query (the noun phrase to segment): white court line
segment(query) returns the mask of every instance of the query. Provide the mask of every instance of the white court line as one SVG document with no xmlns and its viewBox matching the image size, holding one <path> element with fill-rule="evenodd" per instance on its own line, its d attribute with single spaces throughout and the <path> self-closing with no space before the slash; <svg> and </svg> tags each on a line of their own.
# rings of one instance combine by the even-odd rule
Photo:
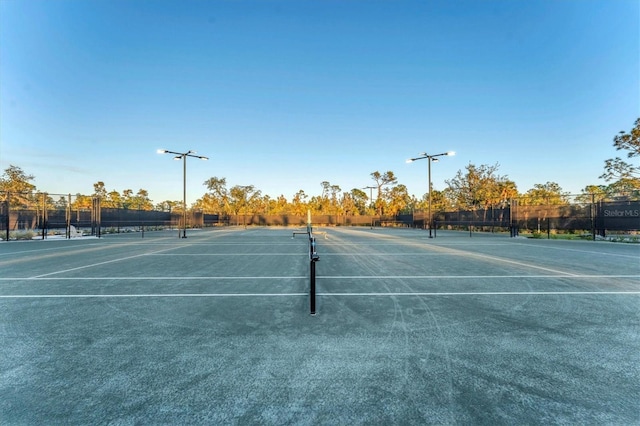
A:
<svg viewBox="0 0 640 426">
<path fill-rule="evenodd" d="M 421 279 L 438 280 L 457 279 L 461 280 L 470 279 L 547 279 L 551 278 L 574 279 L 589 279 L 622 278 L 640 279 L 640 275 L 569 275 L 559 274 L 557 275 L 450 275 L 443 276 L 433 275 L 381 276 L 377 275 L 371 276 L 360 275 L 356 276 L 347 276 L 343 275 L 337 276 L 316 276 L 317 280 L 355 279 L 357 280 L 364 279 L 368 280 Z M 309 278 L 306 276 L 213 276 L 191 277 L 168 276 L 112 277 L 55 277 L 42 276 L 38 277 L 15 277 L 13 278 L 1 277 L 0 282 L 5 281 L 139 281 L 145 280 L 150 281 L 156 280 L 160 281 L 205 280 L 296 280 Z"/>
<path fill-rule="evenodd" d="M 623 294 L 640 295 L 640 291 L 542 291 L 538 292 L 445 292 L 421 292 L 381 293 L 318 293 L 317 296 L 404 296 L 471 296 L 494 295 L 580 295 L 601 295 L 599 294 L 616 295 Z"/>
<path fill-rule="evenodd" d="M 308 293 L 204 293 L 200 294 L 196 293 L 186 293 L 182 294 L 178 293 L 163 294 L 159 293 L 157 294 L 82 294 L 60 295 L 0 295 L 0 299 L 23 298 L 110 298 L 159 298 L 164 297 L 168 298 L 181 297 L 291 297 L 308 296 Z"/>
<path fill-rule="evenodd" d="M 422 296 L 507 296 L 572 295 L 640 295 L 640 291 L 546 291 L 542 292 L 448 292 L 444 293 L 432 292 L 409 292 L 395 293 L 391 292 L 379 293 L 317 293 L 316 296 L 324 297 L 359 296 L 371 297 Z M 308 296 L 308 293 L 205 293 L 201 294 L 195 293 L 172 293 L 170 294 L 98 294 L 46 295 L 0 295 L 0 299 L 22 299 L 53 298 L 57 299 L 72 298 L 175 298 L 184 297 L 188 298 L 195 297 L 221 298 L 240 297 L 293 297 Z"/>
<path fill-rule="evenodd" d="M 49 248 L 39 249 L 27 250 L 12 252 L 6 252 L 0 253 L 0 259 L 5 256 L 17 254 L 38 254 L 42 252 L 51 251 L 59 251 L 67 249 L 76 249 L 83 248 L 91 246 L 100 245 L 97 243 L 90 243 L 92 244 L 81 245 L 76 245 L 61 247 Z"/>
<path fill-rule="evenodd" d="M 183 243 L 184 244 L 169 242 L 151 242 L 147 243 L 143 242 L 138 242 L 134 243 L 129 244 L 136 245 L 153 246 L 157 245 L 164 246 L 170 245 L 178 247 L 201 246 L 270 246 L 280 246 L 299 247 L 302 245 L 299 243 L 265 242 L 241 243 L 208 242 L 208 243 L 203 242 Z M 111 245 L 123 245 L 120 243 L 114 243 Z"/>
<path fill-rule="evenodd" d="M 557 274 L 555 275 L 476 275 L 449 275 L 445 276 L 429 275 L 397 276 L 317 276 L 316 279 L 505 279 L 526 279 L 530 278 L 543 279 L 553 278 L 572 279 L 586 279 L 617 278 L 640 278 L 640 275 L 573 275 Z"/>
<path fill-rule="evenodd" d="M 40 278 L 67 272 L 83 269 L 89 268 L 102 265 L 131 259 L 146 256 L 151 253 L 143 253 L 139 254 L 122 258 L 115 259 L 107 261 L 95 263 L 96 264 L 85 265 L 77 267 L 64 270 L 57 271 L 45 274 L 43 274 L 31 277 L 32 278 Z M 167 249 L 157 251 L 152 253 L 159 253 L 157 252 L 172 250 L 180 247 L 172 247 Z"/>
<path fill-rule="evenodd" d="M 342 242 L 338 242 L 334 240 L 329 240 L 325 242 L 322 242 L 322 246 L 391 246 L 406 245 L 407 242 L 416 243 L 416 240 L 409 239 L 405 240 L 399 238 L 398 241 L 393 243 L 385 243 L 366 242 L 368 241 L 352 243 Z M 423 247 L 434 246 L 468 246 L 468 243 L 442 242 L 433 242 L 433 244 L 426 245 Z M 478 244 L 473 244 L 473 246 L 505 246 L 505 243 L 476 243 Z M 428 237 L 423 238 L 432 242 Z"/>
<path fill-rule="evenodd" d="M 631 255 L 615 253 L 604 252 L 598 251 L 582 250 L 562 247 L 558 247 L 542 245 L 532 245 L 520 243 L 514 243 L 517 245 L 534 248 L 554 249 L 555 250 L 569 251 L 582 253 L 602 255 L 609 256 L 623 257 L 628 258 L 639 259 L 639 255 Z"/>
<path fill-rule="evenodd" d="M 330 253 L 326 252 L 322 252 L 320 256 L 361 256 L 372 257 L 376 256 L 383 257 L 406 256 L 452 256 L 448 253 L 422 252 L 411 252 L 399 253 L 365 252 L 359 252 L 355 253 L 351 252 L 334 252 Z"/>
<path fill-rule="evenodd" d="M 153 253 L 147 255 L 149 256 L 187 256 L 250 256 L 254 257 L 265 256 L 304 256 L 308 253 L 303 253 L 297 252 L 299 253 L 191 253 L 174 253 L 170 254 L 160 253 Z"/>
<path fill-rule="evenodd" d="M 285 280 L 289 279 L 294 280 L 308 278 L 308 276 L 214 276 L 192 277 L 163 277 L 141 276 L 139 277 L 29 277 L 7 278 L 0 278 L 0 281 L 126 281 L 149 280 L 157 280 L 161 281 L 172 280 L 258 280 Z"/>
<path fill-rule="evenodd" d="M 491 261 L 517 265 L 522 267 L 547 271 L 556 274 L 561 274 L 567 276 L 575 276 L 580 275 L 552 268 L 549 268 L 528 263 L 513 260 L 489 255 L 485 255 L 468 251 L 444 247 L 438 246 L 433 246 L 434 249 L 439 249 L 444 252 L 459 255 L 463 257 L 468 257 L 486 259 Z"/>
<path fill-rule="evenodd" d="M 424 248 L 440 254 L 444 254 L 475 258 L 515 265 L 522 267 L 540 270 L 550 272 L 556 274 L 562 274 L 568 276 L 574 276 L 579 275 L 560 270 L 513 260 L 489 255 L 482 254 L 445 246 L 443 245 L 425 245 Z M 404 241 L 400 242 L 404 245 Z"/>
</svg>

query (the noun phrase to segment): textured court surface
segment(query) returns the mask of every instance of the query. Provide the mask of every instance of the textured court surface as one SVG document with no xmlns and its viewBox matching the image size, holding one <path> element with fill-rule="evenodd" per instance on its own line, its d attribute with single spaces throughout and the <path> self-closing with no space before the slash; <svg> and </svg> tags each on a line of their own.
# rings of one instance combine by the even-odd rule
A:
<svg viewBox="0 0 640 426">
<path fill-rule="evenodd" d="M 191 231 L 187 239 L 178 239 L 176 232 L 136 233 L 66 241 L 5 242 L 0 244 L 0 424 L 640 424 L 640 245 L 585 241 L 531 240 L 498 235 L 439 232 L 437 239 L 428 239 L 425 231 L 402 229 L 326 228 L 327 238 L 318 236 L 317 315 L 309 315 L 309 271 L 308 242 L 303 234 L 292 238 L 292 228 L 239 228 Z"/>
</svg>

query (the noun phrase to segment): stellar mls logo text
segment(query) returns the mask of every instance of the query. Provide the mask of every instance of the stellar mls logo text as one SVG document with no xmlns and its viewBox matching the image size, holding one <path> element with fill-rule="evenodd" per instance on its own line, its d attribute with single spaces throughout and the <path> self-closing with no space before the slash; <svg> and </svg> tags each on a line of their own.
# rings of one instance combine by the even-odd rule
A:
<svg viewBox="0 0 640 426">
<path fill-rule="evenodd" d="M 640 215 L 640 210 L 636 209 L 627 209 L 623 210 L 617 209 L 612 210 L 606 209 L 604 211 L 604 216 L 607 217 L 639 217 Z"/>
</svg>

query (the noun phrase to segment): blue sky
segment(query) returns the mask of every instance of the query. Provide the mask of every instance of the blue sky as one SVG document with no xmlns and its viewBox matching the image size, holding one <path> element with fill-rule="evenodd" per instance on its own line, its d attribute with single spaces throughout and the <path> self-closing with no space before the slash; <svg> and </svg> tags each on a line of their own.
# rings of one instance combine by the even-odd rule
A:
<svg viewBox="0 0 640 426">
<path fill-rule="evenodd" d="M 228 186 L 253 185 L 272 197 L 283 195 L 290 200 L 299 189 L 311 196 L 320 194 L 322 180 L 348 191 L 374 184 L 370 173 L 391 171 L 416 197 L 426 193 L 427 161 L 406 164 L 404 160 L 426 151 L 429 155 L 455 149 L 457 156 L 444 158 L 431 168 L 435 190 L 468 164 L 499 164 L 498 174 L 509 176 L 523 193 L 537 183 L 556 182 L 566 191 L 577 193 L 588 184 L 602 184 L 603 161 L 616 155 L 611 141 L 618 131 L 629 131 L 640 114 L 640 4 L 637 0 L 421 1 L 286 1 L 0 0 L 0 170 L 14 164 L 33 176 L 39 191 L 92 194 L 94 182 L 103 181 L 108 190 L 147 189 L 153 202 L 182 199 L 182 164 L 156 153 L 158 147 L 180 152 L 194 150 L 210 161 L 187 160 L 188 203 L 207 192 L 203 182 L 213 176 L 226 178 Z"/>
</svg>

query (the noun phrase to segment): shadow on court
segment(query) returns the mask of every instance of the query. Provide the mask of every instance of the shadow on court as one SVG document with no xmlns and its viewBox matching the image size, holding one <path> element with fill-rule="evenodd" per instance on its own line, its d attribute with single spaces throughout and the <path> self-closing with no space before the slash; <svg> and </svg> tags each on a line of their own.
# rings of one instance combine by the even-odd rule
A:
<svg viewBox="0 0 640 426">
<path fill-rule="evenodd" d="M 404 229 L 328 228 L 326 239 L 317 236 L 317 316 L 310 315 L 308 241 L 303 234 L 292 237 L 292 228 L 229 228 L 190 232 L 185 240 L 167 232 L 106 236 L 102 239 L 0 243 L 0 376 L 0 418 L 3 424 L 373 424 L 639 424 L 640 374 L 640 245 L 595 242 L 532 240 L 493 235 L 441 232 L 431 240 L 424 231 Z"/>
</svg>

